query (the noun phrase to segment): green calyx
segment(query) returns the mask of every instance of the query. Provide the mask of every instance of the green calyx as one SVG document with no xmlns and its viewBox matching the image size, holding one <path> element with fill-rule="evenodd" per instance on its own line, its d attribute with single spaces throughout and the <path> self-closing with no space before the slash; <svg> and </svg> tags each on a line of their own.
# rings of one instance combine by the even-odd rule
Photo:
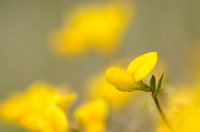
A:
<svg viewBox="0 0 200 132">
<path fill-rule="evenodd" d="M 158 82 L 158 84 L 156 87 L 156 79 L 154 75 L 153 74 L 150 80 L 150 87 L 152 91 L 154 94 L 154 96 L 158 96 L 163 90 L 161 87 L 162 82 L 164 74 L 165 73 L 163 73 L 160 78 Z"/>
</svg>

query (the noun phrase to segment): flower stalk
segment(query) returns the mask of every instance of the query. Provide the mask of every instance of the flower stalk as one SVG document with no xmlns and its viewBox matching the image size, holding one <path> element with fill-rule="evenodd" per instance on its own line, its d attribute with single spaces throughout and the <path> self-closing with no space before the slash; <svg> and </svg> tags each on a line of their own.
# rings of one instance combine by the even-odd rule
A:
<svg viewBox="0 0 200 132">
<path fill-rule="evenodd" d="M 150 82 L 150 86 L 146 84 L 142 81 L 140 82 L 140 86 L 137 90 L 145 91 L 146 92 L 150 92 L 152 93 L 152 97 L 155 103 L 157 109 L 162 119 L 166 125 L 169 129 L 170 131 L 174 132 L 174 131 L 171 126 L 169 122 L 168 122 L 166 117 L 161 107 L 157 97 L 162 91 L 164 89 L 161 89 L 162 80 L 164 75 L 163 73 L 159 80 L 157 88 L 156 85 L 156 80 L 154 75 L 152 75 Z"/>
<path fill-rule="evenodd" d="M 154 75 L 152 75 L 150 82 L 150 87 L 149 86 L 145 84 L 144 86 L 147 87 L 149 87 L 149 88 L 151 91 L 153 100 L 154 100 L 156 107 L 158 111 L 164 122 L 169 129 L 170 131 L 174 132 L 169 122 L 168 122 L 166 117 L 162 109 L 161 108 L 160 104 L 157 97 L 163 90 L 164 89 L 161 89 L 162 80 L 163 80 L 164 73 L 163 73 L 160 78 L 157 87 L 156 84 L 156 79 Z"/>
<path fill-rule="evenodd" d="M 171 126 L 167 120 L 165 115 L 162 109 L 161 108 L 160 104 L 158 100 L 157 95 L 155 95 L 155 94 L 152 89 L 152 97 L 155 103 L 157 109 L 165 124 L 166 124 L 170 131 L 174 132 L 174 131 Z"/>
</svg>

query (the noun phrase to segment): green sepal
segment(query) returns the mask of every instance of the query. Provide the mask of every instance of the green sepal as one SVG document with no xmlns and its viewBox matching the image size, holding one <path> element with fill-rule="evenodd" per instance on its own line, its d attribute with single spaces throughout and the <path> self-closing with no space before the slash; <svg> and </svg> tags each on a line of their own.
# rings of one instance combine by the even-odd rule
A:
<svg viewBox="0 0 200 132">
<path fill-rule="evenodd" d="M 152 92 L 156 93 L 156 80 L 154 75 L 153 74 L 150 80 L 150 88 L 154 91 Z"/>
<path fill-rule="evenodd" d="M 161 86 L 164 74 L 165 73 L 163 73 L 160 78 L 158 84 L 156 93 L 159 94 L 161 92 L 162 92 Z"/>
</svg>

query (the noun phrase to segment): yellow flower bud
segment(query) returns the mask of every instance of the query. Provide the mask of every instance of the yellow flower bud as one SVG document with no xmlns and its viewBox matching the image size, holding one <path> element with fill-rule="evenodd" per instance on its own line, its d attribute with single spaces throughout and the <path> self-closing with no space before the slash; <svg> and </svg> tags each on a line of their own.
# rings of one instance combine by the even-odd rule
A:
<svg viewBox="0 0 200 132">
<path fill-rule="evenodd" d="M 138 87 L 138 82 L 140 81 L 151 72 L 155 65 L 157 61 L 157 53 L 155 52 L 150 52 L 148 53 L 143 55 L 137 58 L 130 63 L 127 69 L 127 71 L 119 68 L 113 67 L 107 70 L 105 76 L 108 82 L 116 87 L 118 90 L 123 91 L 132 91 Z"/>
</svg>

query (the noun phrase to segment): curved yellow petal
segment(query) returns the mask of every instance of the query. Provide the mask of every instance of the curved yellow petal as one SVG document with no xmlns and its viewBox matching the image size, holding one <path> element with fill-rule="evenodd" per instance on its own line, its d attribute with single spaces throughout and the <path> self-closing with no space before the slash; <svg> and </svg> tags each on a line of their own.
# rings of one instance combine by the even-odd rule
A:
<svg viewBox="0 0 200 132">
<path fill-rule="evenodd" d="M 118 90 L 123 91 L 130 91 L 134 90 L 135 86 L 135 82 L 133 76 L 126 71 L 122 69 L 114 67 L 113 67 L 109 69 L 108 69 L 105 74 L 105 76 L 108 82 L 116 87 Z"/>
<path fill-rule="evenodd" d="M 141 80 L 151 72 L 155 65 L 157 61 L 157 53 L 155 52 L 151 52 L 147 53 L 137 58 L 130 63 L 127 69 L 127 72 L 132 75 L 133 75 L 135 82 L 137 82 Z"/>
</svg>

